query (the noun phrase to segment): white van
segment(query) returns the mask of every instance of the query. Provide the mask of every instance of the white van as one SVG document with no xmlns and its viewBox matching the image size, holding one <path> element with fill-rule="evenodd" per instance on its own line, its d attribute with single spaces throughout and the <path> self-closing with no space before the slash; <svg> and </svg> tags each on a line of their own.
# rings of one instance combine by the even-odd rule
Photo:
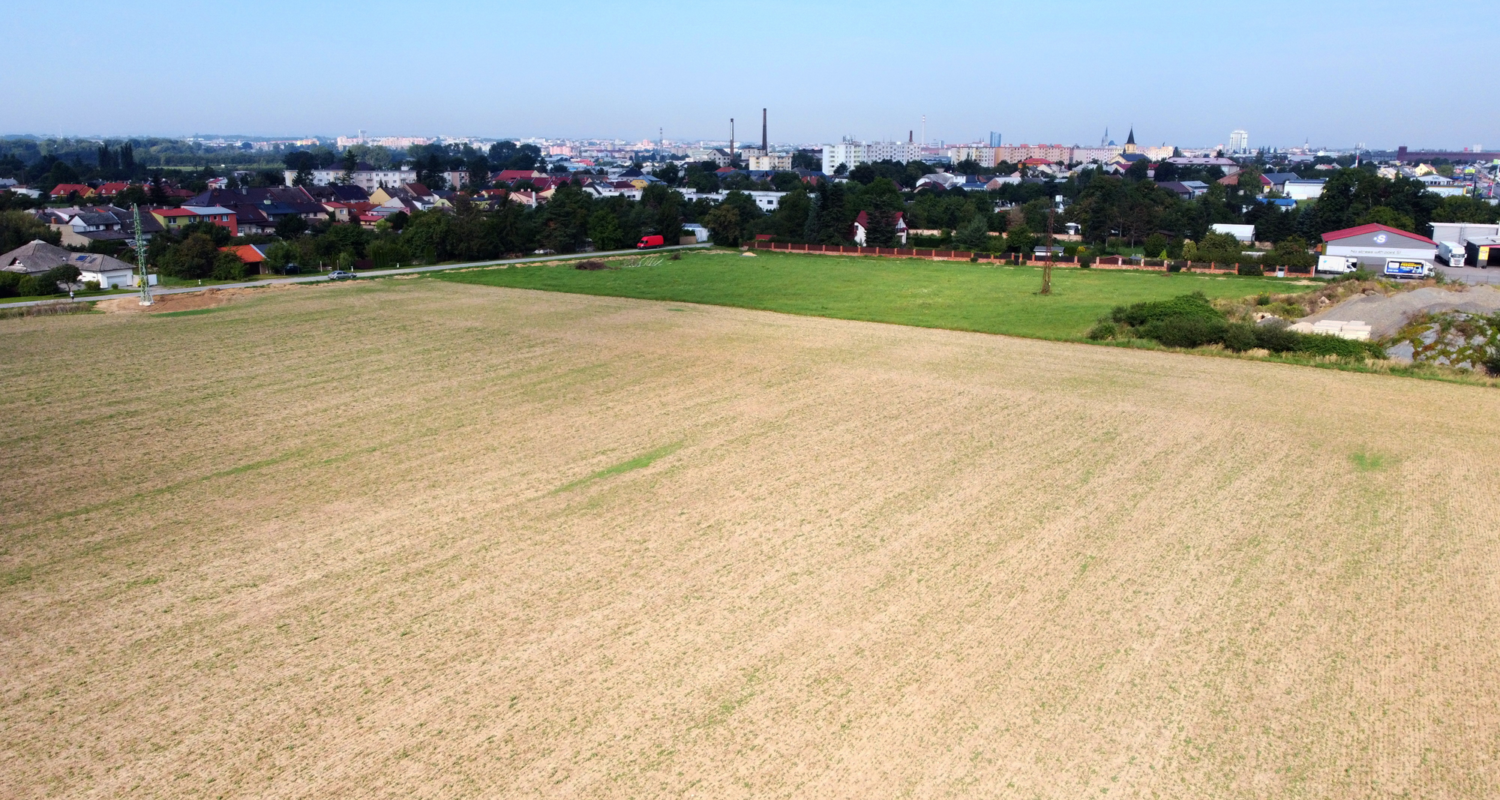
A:
<svg viewBox="0 0 1500 800">
<path fill-rule="evenodd" d="M 1354 272 L 1359 266 L 1357 259 L 1350 257 L 1321 255 L 1316 266 L 1316 273 L 1344 274 Z"/>
</svg>

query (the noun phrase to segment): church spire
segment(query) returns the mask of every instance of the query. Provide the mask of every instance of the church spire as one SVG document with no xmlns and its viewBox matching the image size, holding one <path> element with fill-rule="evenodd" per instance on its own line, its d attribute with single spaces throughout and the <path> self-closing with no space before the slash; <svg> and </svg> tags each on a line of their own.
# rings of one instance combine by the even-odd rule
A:
<svg viewBox="0 0 1500 800">
<path fill-rule="evenodd" d="M 1133 130 L 1133 126 L 1132 126 L 1129 133 L 1126 144 L 1131 145 L 1135 145 L 1136 143 L 1134 137 Z"/>
</svg>

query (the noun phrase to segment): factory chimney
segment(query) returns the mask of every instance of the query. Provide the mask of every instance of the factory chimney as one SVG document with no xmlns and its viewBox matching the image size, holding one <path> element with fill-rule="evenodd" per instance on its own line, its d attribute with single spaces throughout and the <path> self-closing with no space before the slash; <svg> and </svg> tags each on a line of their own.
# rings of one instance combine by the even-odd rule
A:
<svg viewBox="0 0 1500 800">
<path fill-rule="evenodd" d="M 762 143 L 762 149 L 763 155 L 768 155 L 769 153 L 767 130 L 767 109 L 763 107 Z"/>
</svg>

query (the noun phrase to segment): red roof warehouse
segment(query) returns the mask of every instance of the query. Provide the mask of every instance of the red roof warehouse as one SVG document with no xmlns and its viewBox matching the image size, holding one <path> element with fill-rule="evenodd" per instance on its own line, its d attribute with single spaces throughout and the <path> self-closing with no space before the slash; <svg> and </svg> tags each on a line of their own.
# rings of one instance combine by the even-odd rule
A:
<svg viewBox="0 0 1500 800">
<path fill-rule="evenodd" d="M 1323 234 L 1325 255 L 1352 257 L 1365 264 L 1383 266 L 1387 259 L 1417 260 L 1430 261 L 1435 260 L 1437 248 L 1436 243 L 1427 237 L 1381 224 L 1373 223 Z"/>
</svg>

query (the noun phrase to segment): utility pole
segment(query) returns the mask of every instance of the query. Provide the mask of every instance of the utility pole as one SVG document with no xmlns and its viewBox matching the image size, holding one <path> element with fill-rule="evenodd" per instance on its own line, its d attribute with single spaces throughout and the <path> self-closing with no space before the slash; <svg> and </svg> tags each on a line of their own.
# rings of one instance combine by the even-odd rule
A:
<svg viewBox="0 0 1500 800">
<path fill-rule="evenodd" d="M 133 204 L 134 242 L 137 258 L 138 277 L 141 294 L 139 304 L 143 306 L 150 306 L 154 303 L 149 286 L 149 282 L 146 251 L 139 208 L 138 204 Z"/>
<path fill-rule="evenodd" d="M 1047 232 L 1047 259 L 1043 267 L 1043 282 L 1040 295 L 1051 295 L 1051 284 L 1053 260 L 1053 234 L 1055 214 L 1055 207 L 1049 210 Z"/>
</svg>

